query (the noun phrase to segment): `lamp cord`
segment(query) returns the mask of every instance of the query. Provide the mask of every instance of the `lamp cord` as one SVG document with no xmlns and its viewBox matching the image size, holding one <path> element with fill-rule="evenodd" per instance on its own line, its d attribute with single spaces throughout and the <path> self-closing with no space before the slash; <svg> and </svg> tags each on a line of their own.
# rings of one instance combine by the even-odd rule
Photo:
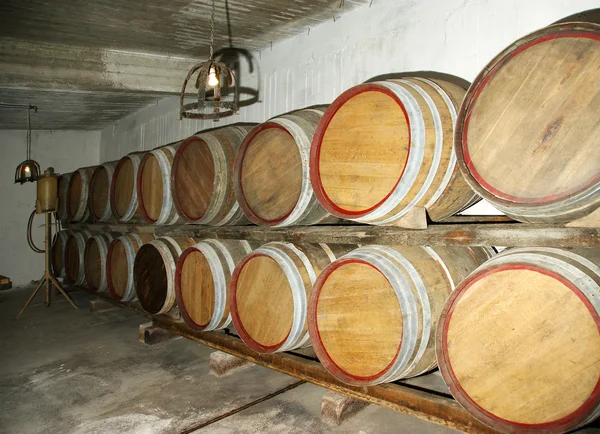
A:
<svg viewBox="0 0 600 434">
<path fill-rule="evenodd" d="M 214 41 L 214 37 L 215 23 L 214 19 L 215 15 L 215 0 L 212 0 L 211 22 L 211 27 L 210 48 L 210 60 L 213 60 L 214 54 L 213 49 Z"/>
<path fill-rule="evenodd" d="M 27 133 L 27 151 L 26 160 L 30 160 L 31 140 L 31 118 L 30 114 L 31 110 L 30 106 L 27 111 L 27 122 L 28 126 Z"/>
<path fill-rule="evenodd" d="M 225 0 L 226 17 L 227 21 L 228 33 L 229 45 L 231 49 L 233 47 L 232 34 L 230 17 L 228 1 L 229 0 Z"/>
</svg>

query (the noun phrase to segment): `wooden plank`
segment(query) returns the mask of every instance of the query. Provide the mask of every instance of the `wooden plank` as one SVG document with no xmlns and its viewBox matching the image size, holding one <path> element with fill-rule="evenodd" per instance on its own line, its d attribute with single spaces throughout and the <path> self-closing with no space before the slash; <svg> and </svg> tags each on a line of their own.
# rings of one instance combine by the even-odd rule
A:
<svg viewBox="0 0 600 434">
<path fill-rule="evenodd" d="M 398 412 L 407 414 L 454 429 L 472 433 L 495 433 L 498 432 L 478 422 L 471 416 L 453 399 L 393 383 L 366 387 L 354 387 L 342 383 L 330 375 L 320 363 L 288 353 L 260 354 L 250 350 L 239 338 L 216 332 L 194 332 L 183 323 L 174 321 L 163 316 L 154 317 L 155 324 L 174 334 L 178 334 L 218 350 L 226 352 L 249 361 L 312 383 Z"/>
<path fill-rule="evenodd" d="M 441 246 L 469 245 L 488 246 L 537 247 L 600 247 L 600 228 L 565 227 L 560 225 L 511 223 L 473 223 L 471 224 L 434 224 L 423 230 L 415 230 L 393 227 L 383 227 L 362 225 L 320 226 L 301 226 L 286 228 L 276 228 L 251 226 L 212 227 L 191 225 L 169 226 L 133 226 L 131 231 L 152 230 L 158 236 L 229 239 L 238 239 L 261 242 L 282 241 L 305 243 L 350 244 L 418 245 Z M 112 230 L 117 231 L 126 229 L 127 225 L 112 226 L 106 225 L 79 225 L 69 225 L 70 229 L 76 230 L 85 228 L 98 231 Z"/>
<path fill-rule="evenodd" d="M 301 355 L 290 353 L 269 353 L 263 354 L 255 352 L 245 345 L 238 337 L 220 332 L 195 332 L 183 322 L 166 315 L 151 316 L 140 307 L 139 303 L 120 303 L 101 293 L 95 293 L 99 298 L 122 308 L 130 310 L 153 320 L 153 325 L 176 335 L 182 336 L 245 360 L 358 399 L 454 429 L 471 433 L 491 434 L 497 432 L 476 420 L 453 399 L 434 390 L 428 391 L 421 387 L 413 387 L 408 384 L 390 383 L 375 386 L 357 387 L 344 384 L 335 378 L 317 361 Z"/>
<path fill-rule="evenodd" d="M 264 242 L 279 241 L 314 243 L 341 244 L 425 245 L 436 246 L 469 245 L 492 246 L 539 247 L 600 247 L 600 230 L 590 228 L 568 228 L 552 225 L 537 225 L 498 223 L 500 224 L 442 225 L 431 225 L 425 230 L 411 230 L 393 227 L 355 226 L 321 226 L 282 228 L 246 227 L 223 227 L 217 228 L 171 227 L 157 228 L 157 233 L 174 236 L 188 236 L 197 238 L 212 237 L 223 239 L 244 239 Z"/>
</svg>

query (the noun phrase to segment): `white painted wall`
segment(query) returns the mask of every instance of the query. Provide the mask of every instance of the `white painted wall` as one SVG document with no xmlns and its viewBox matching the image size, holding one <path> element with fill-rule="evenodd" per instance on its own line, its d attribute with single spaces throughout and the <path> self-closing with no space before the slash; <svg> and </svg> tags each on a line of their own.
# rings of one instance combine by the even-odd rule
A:
<svg viewBox="0 0 600 434">
<path fill-rule="evenodd" d="M 270 48 L 258 53 L 260 73 L 251 78 L 260 81 L 261 103 L 242 109 L 238 115 L 220 122 L 221 125 L 236 122 L 261 122 L 282 113 L 312 105 L 330 103 L 346 89 L 379 75 L 397 72 L 420 71 L 436 71 L 450 74 L 472 81 L 482 68 L 500 51 L 517 39 L 528 33 L 572 14 L 600 6 L 600 0 L 374 0 L 371 7 L 364 7 L 345 14 L 338 20 L 325 23 L 304 34 L 276 43 Z M 166 143 L 182 139 L 201 129 L 215 126 L 214 122 L 178 121 L 178 99 L 167 98 L 120 121 L 101 132 L 101 159 L 115 160 L 132 151 L 147 150 Z M 488 212 L 489 208 L 479 206 L 474 212 Z"/>
<path fill-rule="evenodd" d="M 14 184 L 15 169 L 25 158 L 26 131 L 2 130 L 0 134 L 0 148 L 2 155 L 0 162 L 0 232 L 1 247 L 0 264 L 0 274 L 10 277 L 14 286 L 22 286 L 40 278 L 44 271 L 44 255 L 33 252 L 27 245 L 26 232 L 27 220 L 35 205 L 36 193 L 36 183 Z M 43 170 L 50 166 L 54 167 L 56 172 L 63 173 L 72 171 L 80 167 L 97 164 L 100 160 L 100 132 L 80 131 L 34 131 L 32 135 L 32 158 L 38 162 Z M 44 238 L 44 218 L 38 215 L 34 222 L 33 238 L 38 247 L 43 248 Z"/>
</svg>

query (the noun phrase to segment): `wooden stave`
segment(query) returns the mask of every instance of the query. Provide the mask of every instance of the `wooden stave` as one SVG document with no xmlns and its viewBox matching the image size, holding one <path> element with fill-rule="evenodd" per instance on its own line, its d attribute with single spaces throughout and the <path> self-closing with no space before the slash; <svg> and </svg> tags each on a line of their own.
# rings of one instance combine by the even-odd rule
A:
<svg viewBox="0 0 600 434">
<path fill-rule="evenodd" d="M 494 195 L 484 188 L 473 176 L 465 161 L 463 145 L 465 119 L 472 110 L 473 97 L 498 65 L 520 47 L 540 37 L 551 35 L 555 32 L 564 31 L 591 31 L 600 35 L 600 24 L 584 22 L 569 22 L 551 25 L 528 34 L 514 42 L 493 58 L 477 76 L 467 91 L 458 114 L 454 139 L 454 148 L 457 155 L 459 168 L 465 180 L 476 193 L 512 219 L 527 223 L 565 223 L 582 218 L 592 213 L 600 207 L 600 183 L 576 194 L 569 194 L 564 200 L 556 200 L 538 205 L 523 204 L 509 201 Z"/>
<path fill-rule="evenodd" d="M 77 248 L 78 266 L 78 272 L 75 279 L 70 278 L 67 268 L 67 263 L 65 260 L 65 281 L 75 285 L 82 285 L 85 281 L 85 271 L 84 259 L 85 247 L 87 240 L 94 234 L 90 231 L 84 230 L 83 231 L 73 232 L 68 236 L 64 255 L 67 256 L 67 249 L 69 248 L 70 240 L 73 239 Z"/>
<path fill-rule="evenodd" d="M 68 219 L 72 221 L 81 222 L 88 220 L 89 216 L 88 199 L 89 201 L 89 185 L 93 172 L 97 166 L 91 166 L 78 169 L 73 173 L 69 181 L 69 186 L 67 190 L 67 211 Z M 81 179 L 81 184 L 80 199 L 77 205 L 77 209 L 75 213 L 71 213 L 71 199 L 73 183 L 73 179 L 76 171 L 78 173 Z"/>
<path fill-rule="evenodd" d="M 175 284 L 175 280 L 176 264 L 184 250 L 198 242 L 192 238 L 186 237 L 172 237 L 165 236 L 151 240 L 139 248 L 134 262 L 134 285 L 137 299 L 145 310 L 151 314 L 163 314 L 167 313 L 176 307 Z M 148 310 L 144 298 L 140 293 L 140 284 L 139 280 L 144 269 L 144 265 L 141 263 L 140 258 L 145 249 L 151 248 L 155 249 L 160 255 L 165 267 L 166 278 L 165 299 L 162 305 L 159 309 Z"/>
<path fill-rule="evenodd" d="M 440 106 L 432 104 L 431 96 L 420 83 L 424 83 L 434 89 L 436 97 L 440 96 L 444 101 L 442 109 L 449 111 L 453 118 L 462 89 L 443 80 L 436 80 L 420 77 L 406 77 L 401 79 L 383 81 L 361 84 L 346 91 L 335 100 L 325 114 L 315 134 L 311 150 L 310 160 L 312 185 L 319 202 L 332 214 L 338 217 L 363 223 L 378 225 L 392 225 L 415 206 L 425 207 L 431 213 L 430 218 L 439 221 L 457 213 L 466 207 L 478 201 L 478 197 L 463 180 L 457 168 L 452 143 L 452 136 L 445 138 L 438 126 L 430 129 L 439 130 L 435 148 L 437 153 L 450 151 L 451 159 L 448 166 L 444 170 L 445 175 L 442 184 L 434 191 L 429 191 L 430 184 L 435 177 L 436 168 L 430 164 L 429 172 L 424 184 L 416 192 L 417 197 L 413 198 L 409 204 L 401 204 L 408 193 L 415 192 L 415 185 L 423 158 L 423 144 L 428 140 L 420 126 L 424 118 L 422 108 L 431 113 L 433 122 L 438 123 Z M 412 156 L 409 152 L 406 168 L 398 183 L 384 200 L 374 208 L 365 212 L 347 213 L 329 200 L 320 181 L 319 172 L 319 152 L 327 127 L 338 109 L 357 94 L 366 91 L 378 89 L 391 96 L 403 107 L 410 118 L 411 135 L 417 144 L 413 149 Z M 429 196 L 429 201 L 422 200 Z"/>
<path fill-rule="evenodd" d="M 243 212 L 250 221 L 255 224 L 276 227 L 283 227 L 295 225 L 313 225 L 323 223 L 331 223 L 337 221 L 321 205 L 314 195 L 310 180 L 310 170 L 308 163 L 312 138 L 318 125 L 318 121 L 322 116 L 327 106 L 323 105 L 299 110 L 272 119 L 257 126 L 250 131 L 241 145 L 235 161 L 234 172 L 234 189 L 237 200 Z M 282 128 L 294 137 L 302 162 L 303 182 L 299 200 L 292 212 L 281 221 L 273 223 L 267 221 L 259 216 L 250 208 L 245 199 L 243 189 L 241 185 L 241 170 L 245 154 L 255 136 L 266 128 Z"/>
<path fill-rule="evenodd" d="M 68 212 L 68 205 L 67 201 L 69 184 L 72 173 L 68 173 L 58 176 L 58 201 L 57 215 L 59 220 L 64 223 L 69 221 Z"/>
<path fill-rule="evenodd" d="M 149 242 L 154 239 L 154 235 L 147 233 L 129 233 L 120 236 L 112 240 L 108 249 L 106 261 L 106 271 L 107 289 L 112 298 L 118 301 L 125 302 L 133 301 L 137 300 L 134 285 L 134 277 L 133 273 L 135 257 L 140 247 L 145 243 Z M 122 297 L 117 293 L 112 280 L 112 270 L 111 263 L 112 253 L 117 243 L 123 243 L 126 252 L 128 281 Z"/>
<path fill-rule="evenodd" d="M 199 331 L 209 331 L 225 329 L 232 326 L 232 318 L 229 309 L 228 290 L 232 274 L 237 264 L 257 247 L 256 243 L 250 243 L 244 240 L 226 240 L 206 239 L 184 250 L 177 262 L 175 274 L 175 281 L 176 301 L 185 322 L 193 329 Z M 182 290 L 182 280 L 181 275 L 186 258 L 195 251 L 202 253 L 209 263 L 211 268 L 211 273 L 215 283 L 215 297 L 213 314 L 209 323 L 203 325 L 196 322 L 185 305 Z"/>
<path fill-rule="evenodd" d="M 307 308 L 309 298 L 314 282 L 323 269 L 338 257 L 351 250 L 356 246 L 316 244 L 295 244 L 284 242 L 271 242 L 255 250 L 240 261 L 233 272 L 228 292 L 232 320 L 238 334 L 245 344 L 257 352 L 268 353 L 287 351 L 312 346 L 308 329 Z M 294 316 L 291 329 L 285 340 L 276 346 L 266 346 L 255 340 L 247 331 L 238 313 L 236 292 L 238 280 L 242 270 L 249 260 L 260 255 L 267 256 L 277 262 L 286 275 L 292 291 L 294 302 Z M 300 273 L 301 268 L 308 276 L 310 282 L 304 282 Z"/>
<path fill-rule="evenodd" d="M 84 272 L 85 278 L 88 288 L 91 292 L 107 292 L 107 287 L 106 262 L 108 251 L 108 247 L 115 238 L 121 235 L 120 233 L 110 232 L 105 232 L 100 234 L 94 235 L 88 238 L 85 243 L 84 254 Z M 100 285 L 96 288 L 94 287 L 89 276 L 89 260 L 88 253 L 92 242 L 96 242 L 100 253 Z"/>
<path fill-rule="evenodd" d="M 579 289 L 583 296 L 594 309 L 597 315 L 600 315 L 600 302 L 597 296 L 600 283 L 600 249 L 574 249 L 570 250 L 544 247 L 533 248 L 511 248 L 505 250 L 479 267 L 462 282 L 448 299 L 439 322 L 436 337 L 436 350 L 440 373 L 453 396 L 473 417 L 485 424 L 501 432 L 512 433 L 555 433 L 570 432 L 591 422 L 600 416 L 600 395 L 596 397 L 588 412 L 571 415 L 558 421 L 537 425 L 525 425 L 495 417 L 480 407 L 465 394 L 453 375 L 447 352 L 446 331 L 448 326 L 447 321 L 454 305 L 470 282 L 483 273 L 493 272 L 494 268 L 504 265 L 527 265 L 547 270 L 553 264 L 561 262 L 586 274 L 589 280 L 593 281 L 597 287 L 595 291 L 588 288 L 583 289 L 576 283 L 576 279 L 570 279 L 563 275 L 564 269 L 560 272 L 553 271 L 560 275 Z"/>
<path fill-rule="evenodd" d="M 451 117 L 453 129 L 449 139 L 452 156 L 446 175 L 450 175 L 446 183 L 445 183 L 436 199 L 426 205 L 428 215 L 434 221 L 442 221 L 447 218 L 457 214 L 469 208 L 480 201 L 481 197 L 476 193 L 464 179 L 458 165 L 457 159 L 453 144 L 454 137 L 453 133 L 461 104 L 466 93 L 466 89 L 457 85 L 441 79 L 431 79 L 415 78 L 413 79 L 432 83 L 442 89 L 440 95 L 445 101 Z M 461 205 L 456 206 L 457 203 Z"/>
<path fill-rule="evenodd" d="M 95 167 L 92 174 L 89 186 L 89 202 L 88 200 L 89 213 L 93 222 L 108 222 L 113 215 L 110 200 L 110 194 L 112 185 L 112 181 L 114 177 L 115 170 L 120 160 L 118 161 L 107 162 Z M 93 200 L 94 186 L 97 179 L 98 173 L 101 169 L 106 170 L 108 182 L 106 203 L 103 210 L 94 210 Z"/>
<path fill-rule="evenodd" d="M 146 152 L 134 152 L 129 154 L 128 154 L 119 160 L 114 170 L 113 177 L 111 180 L 110 199 L 110 205 L 112 214 L 116 217 L 119 222 L 127 222 L 138 217 L 139 217 L 137 186 L 136 188 L 138 170 L 141 160 Z M 120 217 L 116 206 L 116 187 L 120 169 L 127 159 L 131 162 L 133 170 L 133 187 L 131 197 L 127 211 Z"/>
<path fill-rule="evenodd" d="M 55 277 L 65 277 L 64 255 L 65 251 L 66 243 L 71 230 L 60 230 L 55 236 L 54 243 L 52 249 L 52 256 L 51 260 L 52 270 Z M 59 254 L 59 258 L 57 258 L 57 253 L 56 246 L 60 245 L 61 250 Z M 57 262 L 60 258 L 60 264 Z"/>
<path fill-rule="evenodd" d="M 181 142 L 162 146 L 150 151 L 143 156 L 139 164 L 136 183 L 138 206 L 139 213 L 146 223 L 160 225 L 173 225 L 181 222 L 181 218 L 178 214 L 173 201 L 171 190 L 171 168 L 177 148 Z M 161 172 L 163 192 L 162 206 L 159 217 L 155 220 L 149 216 L 144 205 L 143 198 L 143 185 L 144 165 L 152 155 L 157 159 Z"/>
<path fill-rule="evenodd" d="M 436 367 L 435 342 L 435 327 L 424 328 L 423 319 L 432 315 L 431 311 L 423 313 L 416 299 L 429 300 L 433 297 L 438 299 L 445 296 L 438 289 L 425 287 L 422 280 L 429 275 L 428 270 L 438 268 L 438 274 L 443 275 L 448 285 L 446 297 L 467 272 L 459 267 L 453 267 L 450 260 L 456 257 L 463 260 L 472 261 L 471 270 L 492 254 L 490 249 L 478 247 L 419 247 L 370 245 L 361 247 L 343 256 L 324 269 L 315 283 L 309 302 L 308 313 L 309 332 L 313 339 L 313 348 L 324 367 L 335 377 L 344 383 L 356 386 L 367 386 L 396 381 L 403 378 L 410 378 L 428 372 Z M 359 378 L 343 370 L 329 355 L 320 338 L 317 317 L 317 306 L 322 286 L 327 278 L 340 266 L 349 262 L 361 262 L 370 265 L 383 274 L 391 285 L 396 285 L 395 291 L 400 305 L 403 328 L 402 345 L 392 363 L 380 375 L 367 379 Z M 412 265 L 409 249 L 422 249 L 430 259 L 429 265 L 425 267 Z M 434 325 L 443 307 L 443 302 L 433 314 Z M 407 288 L 402 285 L 402 280 L 418 283 Z M 424 335 L 415 336 L 411 329 L 417 332 L 425 331 Z M 400 358 L 404 359 L 404 363 L 397 362 Z M 405 316 L 405 310 L 410 310 L 409 314 Z M 405 346 L 405 342 L 409 342 L 409 346 Z"/>
<path fill-rule="evenodd" d="M 237 225 L 244 225 L 250 223 L 240 208 L 234 193 L 233 178 L 233 169 L 236 156 L 243 140 L 253 127 L 249 125 L 231 125 L 221 128 L 205 132 L 200 132 L 184 140 L 178 147 L 173 159 L 171 174 L 171 192 L 174 205 L 178 214 L 184 221 L 197 224 L 204 224 L 212 226 Z M 213 195 L 207 210 L 202 216 L 190 216 L 185 210 L 181 202 L 182 201 L 177 182 L 177 173 L 181 157 L 186 148 L 194 141 L 202 141 L 209 149 L 214 160 L 223 169 L 215 172 L 221 173 L 221 179 L 215 174 L 214 189 L 218 186 L 224 187 L 220 195 Z"/>
</svg>

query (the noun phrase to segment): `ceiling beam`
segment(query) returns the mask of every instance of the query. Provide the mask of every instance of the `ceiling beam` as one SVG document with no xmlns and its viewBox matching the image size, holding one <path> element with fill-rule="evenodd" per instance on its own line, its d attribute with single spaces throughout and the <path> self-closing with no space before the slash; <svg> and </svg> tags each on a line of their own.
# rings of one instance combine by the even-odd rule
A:
<svg viewBox="0 0 600 434">
<path fill-rule="evenodd" d="M 188 57 L 174 56 L 118 50 L 79 47 L 45 43 L 35 43 L 3 37 L 0 41 L 0 88 L 18 90 L 50 89 L 62 92 L 76 91 L 153 93 L 152 94 L 180 94 L 184 78 L 192 66 L 200 60 Z"/>
</svg>

